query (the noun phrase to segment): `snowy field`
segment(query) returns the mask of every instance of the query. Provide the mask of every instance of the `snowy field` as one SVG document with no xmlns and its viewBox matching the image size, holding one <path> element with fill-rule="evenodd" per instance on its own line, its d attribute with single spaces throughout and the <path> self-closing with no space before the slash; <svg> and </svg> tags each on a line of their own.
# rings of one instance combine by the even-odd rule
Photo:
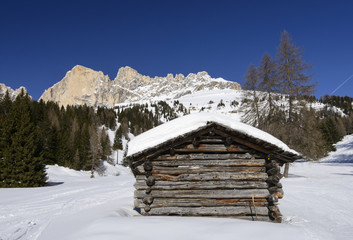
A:
<svg viewBox="0 0 353 240">
<path fill-rule="evenodd" d="M 353 197 L 353 135 L 347 137 L 337 145 L 337 150 L 319 163 L 298 162 L 292 165 L 290 171 L 290 177 L 282 180 L 285 193 L 284 199 L 280 200 L 280 207 L 284 220 L 282 224 L 246 221 L 233 219 L 214 218 L 178 217 L 140 217 L 133 209 L 133 190 L 134 178 L 128 169 L 118 166 L 119 176 L 98 177 L 91 179 L 89 172 L 79 172 L 56 166 L 48 166 L 48 173 L 51 186 L 39 188 L 17 189 L 0 189 L 0 240 L 26 239 L 30 240 L 81 239 L 103 240 L 110 239 L 121 239 L 125 240 L 136 239 L 152 240 L 165 239 L 171 240 L 178 239 L 206 240 L 211 239 L 284 239 L 288 240 L 317 239 L 352 239 L 353 233 L 353 205 L 350 201 Z"/>
</svg>

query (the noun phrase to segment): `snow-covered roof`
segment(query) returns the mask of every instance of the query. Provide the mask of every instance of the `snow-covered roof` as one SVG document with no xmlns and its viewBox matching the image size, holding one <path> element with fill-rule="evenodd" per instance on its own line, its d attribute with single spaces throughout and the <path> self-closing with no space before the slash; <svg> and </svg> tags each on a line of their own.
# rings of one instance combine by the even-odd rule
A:
<svg viewBox="0 0 353 240">
<path fill-rule="evenodd" d="M 258 139 L 276 146 L 286 152 L 292 153 L 296 155 L 300 155 L 299 153 L 291 149 L 283 142 L 271 135 L 261 130 L 236 120 L 225 115 L 207 112 L 203 112 L 199 113 L 196 113 L 180 117 L 169 122 L 165 123 L 139 135 L 130 141 L 128 147 L 128 152 L 127 156 L 131 156 L 138 153 L 143 152 L 151 148 L 154 148 L 168 141 L 176 138 L 188 133 L 196 131 L 206 126 L 211 123 L 215 123 L 222 126 L 248 136 Z"/>
</svg>

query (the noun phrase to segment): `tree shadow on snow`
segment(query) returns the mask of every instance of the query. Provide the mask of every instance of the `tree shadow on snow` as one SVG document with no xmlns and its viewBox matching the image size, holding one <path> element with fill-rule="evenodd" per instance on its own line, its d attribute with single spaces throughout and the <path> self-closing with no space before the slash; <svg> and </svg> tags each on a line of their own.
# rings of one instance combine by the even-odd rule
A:
<svg viewBox="0 0 353 240">
<path fill-rule="evenodd" d="M 55 186 L 63 184 L 65 182 L 48 182 L 47 181 L 46 186 Z"/>
<path fill-rule="evenodd" d="M 353 176 L 353 172 L 351 173 L 333 173 L 336 175 L 349 176 Z"/>
<path fill-rule="evenodd" d="M 345 163 L 350 164 L 348 163 L 352 164 L 353 162 L 352 155 L 340 154 L 341 155 L 337 155 L 336 154 L 335 159 L 330 160 L 322 161 L 322 163 L 338 163 L 343 164 Z"/>
<path fill-rule="evenodd" d="M 289 173 L 288 176 L 288 178 L 307 178 L 305 176 L 297 175 L 298 174 L 293 174 Z"/>
</svg>

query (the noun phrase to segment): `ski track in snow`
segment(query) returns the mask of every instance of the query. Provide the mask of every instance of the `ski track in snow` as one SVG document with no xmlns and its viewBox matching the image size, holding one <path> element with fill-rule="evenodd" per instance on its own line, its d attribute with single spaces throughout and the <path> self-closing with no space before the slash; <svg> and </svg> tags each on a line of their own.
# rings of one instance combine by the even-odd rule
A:
<svg viewBox="0 0 353 240">
<path fill-rule="evenodd" d="M 133 185 L 135 180 L 129 169 L 118 166 L 119 176 L 96 177 L 90 180 L 88 172 L 80 172 L 56 166 L 50 166 L 48 170 L 49 180 L 52 186 L 39 188 L 16 189 L 0 189 L 0 240 L 56 240 L 97 239 L 101 240 L 120 239 L 128 240 L 137 239 L 153 240 L 164 239 L 172 240 L 189 239 L 195 240 L 222 239 L 248 239 L 295 240 L 330 240 L 351 239 L 353 235 L 353 204 L 349 203 L 353 196 L 353 185 L 351 184 L 353 176 L 353 135 L 345 137 L 337 146 L 337 151 L 332 153 L 320 162 L 298 162 L 291 165 L 289 178 L 281 180 L 285 193 L 284 198 L 279 201 L 279 206 L 283 216 L 283 223 L 279 224 L 260 222 L 253 222 L 234 219 L 222 218 L 174 217 L 140 217 L 133 209 Z"/>
</svg>

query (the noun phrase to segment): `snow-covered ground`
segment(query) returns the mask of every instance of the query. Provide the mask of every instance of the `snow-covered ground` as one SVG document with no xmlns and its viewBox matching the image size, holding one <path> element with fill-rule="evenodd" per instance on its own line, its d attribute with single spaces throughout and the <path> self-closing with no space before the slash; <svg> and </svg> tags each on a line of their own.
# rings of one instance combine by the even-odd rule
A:
<svg viewBox="0 0 353 240">
<path fill-rule="evenodd" d="M 285 193 L 284 199 L 280 200 L 280 207 L 284 220 L 282 224 L 246 221 L 234 219 L 185 217 L 140 217 L 133 209 L 133 188 L 134 178 L 128 169 L 118 166 L 119 176 L 110 176 L 91 178 L 89 172 L 79 172 L 56 166 L 48 166 L 49 180 L 52 186 L 38 188 L 16 189 L 0 189 L 0 240 L 17 239 L 44 240 L 87 239 L 103 240 L 112 239 L 141 239 L 148 240 L 169 239 L 200 239 L 204 240 L 211 239 L 289 239 L 313 239 L 351 239 L 353 235 L 353 205 L 350 201 L 353 197 L 353 186 L 352 182 L 353 174 L 353 135 L 345 137 L 337 146 L 337 152 L 333 153 L 318 163 L 299 162 L 292 165 L 290 171 L 290 177 L 282 180 Z"/>
</svg>

